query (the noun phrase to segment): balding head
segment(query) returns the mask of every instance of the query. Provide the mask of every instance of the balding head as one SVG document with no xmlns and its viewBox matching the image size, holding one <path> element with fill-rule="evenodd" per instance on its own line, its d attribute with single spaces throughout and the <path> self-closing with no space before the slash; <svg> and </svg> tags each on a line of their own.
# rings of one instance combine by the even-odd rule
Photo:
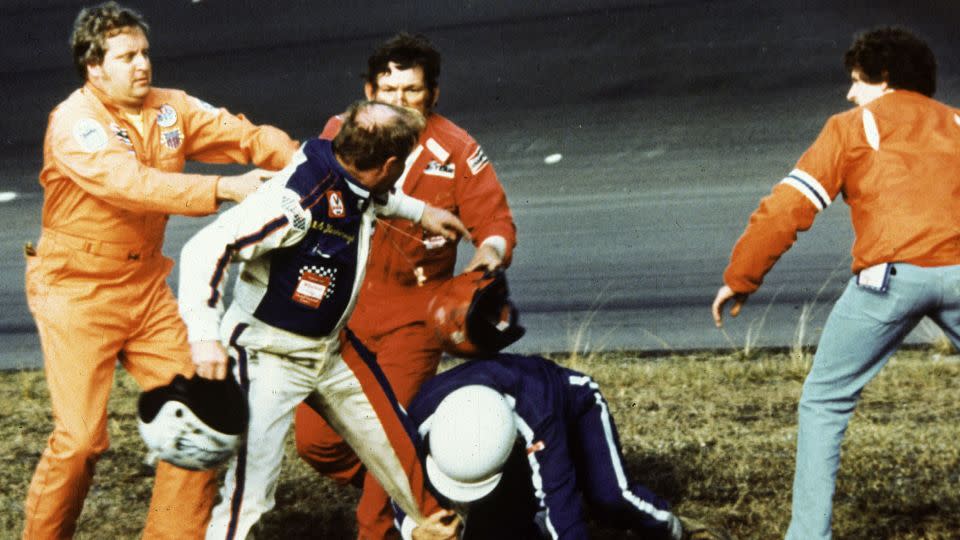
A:
<svg viewBox="0 0 960 540">
<path fill-rule="evenodd" d="M 344 121 L 339 132 L 332 142 L 334 153 L 344 162 L 361 171 L 372 170 L 382 167 L 389 157 L 395 157 L 402 163 L 417 143 L 419 136 L 425 125 L 425 120 L 421 114 L 414 110 L 372 101 L 359 101 L 352 104 L 343 115 Z"/>
</svg>

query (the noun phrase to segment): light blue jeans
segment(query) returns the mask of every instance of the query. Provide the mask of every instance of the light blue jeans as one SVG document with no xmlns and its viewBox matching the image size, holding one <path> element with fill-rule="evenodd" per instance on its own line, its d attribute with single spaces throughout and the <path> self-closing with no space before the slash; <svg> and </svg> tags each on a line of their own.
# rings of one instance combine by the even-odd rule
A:
<svg viewBox="0 0 960 540">
<path fill-rule="evenodd" d="M 929 317 L 942 328 L 954 345 L 960 347 L 960 265 L 926 268 L 900 263 L 894 264 L 887 291 L 883 293 L 861 288 L 853 277 L 830 313 L 809 373 L 805 381 L 798 408 L 799 422 L 791 522 L 786 536 L 788 540 L 830 539 L 831 534 L 832 501 L 842 442 L 847 425 L 863 388 L 880 370 L 908 334 L 924 316 Z"/>
</svg>

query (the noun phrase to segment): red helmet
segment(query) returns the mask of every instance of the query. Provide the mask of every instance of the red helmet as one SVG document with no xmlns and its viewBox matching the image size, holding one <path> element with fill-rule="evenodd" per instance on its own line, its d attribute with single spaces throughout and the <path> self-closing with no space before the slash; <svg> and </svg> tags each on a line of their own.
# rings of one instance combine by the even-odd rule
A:
<svg viewBox="0 0 960 540">
<path fill-rule="evenodd" d="M 521 338 L 526 331 L 518 322 L 518 311 L 508 298 L 509 293 L 504 272 L 498 269 L 487 273 L 477 271 L 461 274 L 442 285 L 429 302 L 426 323 L 440 341 L 443 348 L 448 353 L 463 357 L 473 357 L 496 353 Z"/>
</svg>

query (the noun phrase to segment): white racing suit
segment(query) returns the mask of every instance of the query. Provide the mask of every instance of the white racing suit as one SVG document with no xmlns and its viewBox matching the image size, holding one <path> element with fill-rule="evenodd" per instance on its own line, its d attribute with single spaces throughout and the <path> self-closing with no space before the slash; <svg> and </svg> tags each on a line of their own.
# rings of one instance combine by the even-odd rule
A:
<svg viewBox="0 0 960 540">
<path fill-rule="evenodd" d="M 419 221 L 424 203 L 401 194 L 391 194 L 380 204 L 337 163 L 328 141 L 316 139 L 305 143 L 289 166 L 242 203 L 229 210 L 199 232 L 184 246 L 181 257 L 179 299 L 191 342 L 220 339 L 235 362 L 234 373 L 248 397 L 251 418 L 246 441 L 230 464 L 221 492 L 222 500 L 214 509 L 206 538 L 245 539 L 262 514 L 273 507 L 285 441 L 296 405 L 306 400 L 339 432 L 397 501 L 421 521 L 423 513 L 439 508 L 423 486 L 423 473 L 407 426 L 402 422 L 399 406 L 374 360 L 344 326 L 353 308 L 363 277 L 374 213 Z M 230 260 L 242 261 L 232 303 L 223 315 L 222 293 Z"/>
</svg>

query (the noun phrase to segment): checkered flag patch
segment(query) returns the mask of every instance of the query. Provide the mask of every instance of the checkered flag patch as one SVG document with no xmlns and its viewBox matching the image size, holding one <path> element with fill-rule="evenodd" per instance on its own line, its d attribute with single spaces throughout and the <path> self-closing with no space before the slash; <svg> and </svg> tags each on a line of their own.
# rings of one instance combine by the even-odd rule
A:
<svg viewBox="0 0 960 540">
<path fill-rule="evenodd" d="M 324 297 L 330 297 L 335 289 L 337 269 L 319 266 L 308 265 L 303 267 L 298 271 L 301 276 L 306 272 L 308 272 L 320 276 L 329 278 L 330 282 L 325 294 Z"/>
</svg>

